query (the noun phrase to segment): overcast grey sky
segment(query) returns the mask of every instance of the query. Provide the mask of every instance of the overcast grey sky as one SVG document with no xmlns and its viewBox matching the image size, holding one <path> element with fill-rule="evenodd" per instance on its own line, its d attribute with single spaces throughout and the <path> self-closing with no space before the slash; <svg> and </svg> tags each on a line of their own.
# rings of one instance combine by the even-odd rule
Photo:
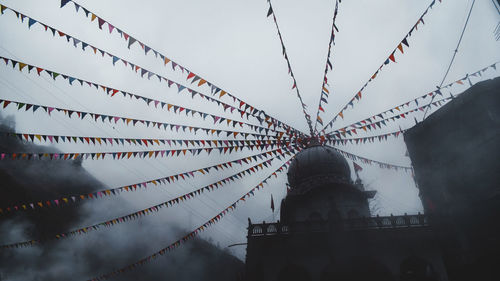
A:
<svg viewBox="0 0 500 281">
<path fill-rule="evenodd" d="M 304 131 L 308 131 L 292 86 L 273 22 L 266 15 L 269 6 L 265 0 L 254 1 L 118 0 L 87 0 L 80 3 L 116 26 L 217 85 L 273 116 Z M 331 94 L 323 119 L 330 120 L 359 89 L 393 50 L 431 1 L 404 0 L 342 0 L 336 25 L 339 29 L 332 51 L 333 72 L 329 75 Z M 470 0 L 445 0 L 434 7 L 425 18 L 425 23 L 409 39 L 410 48 L 405 49 L 405 54 L 396 56 L 397 63 L 388 65 L 366 89 L 361 102 L 345 113 L 345 121 L 335 124 L 336 128 L 357 121 L 434 90 L 441 80 L 451 57 L 471 4 Z M 230 116 L 211 104 L 181 95 L 154 80 L 142 79 L 119 62 L 113 67 L 109 59 L 94 55 L 89 48 L 84 52 L 58 37 L 54 38 L 37 25 L 28 30 L 27 23 L 21 24 L 10 11 L 0 17 L 0 55 L 143 95 L 181 104 L 215 114 Z M 312 116 L 316 114 L 328 44 L 334 1 L 317 0 L 309 1 L 274 0 L 273 4 L 300 90 Z M 141 102 L 109 97 L 88 87 L 70 86 L 62 80 L 53 81 L 0 66 L 0 98 L 10 99 L 115 115 L 193 125 L 212 126 L 211 122 L 175 115 L 152 109 Z M 2 0 L 1 3 L 94 45 L 187 85 L 185 76 L 166 67 L 150 53 L 147 57 L 136 43 L 130 50 L 116 32 L 99 31 L 81 11 L 77 15 L 72 3 L 59 10 L 59 0 Z M 121 186 L 242 157 L 245 153 L 219 157 L 216 153 L 210 156 L 149 160 L 86 160 L 83 166 L 109 187 Z M 477 0 L 456 59 L 445 84 L 500 60 L 500 43 L 494 39 L 493 31 L 500 17 L 490 0 Z M 115 137 L 193 137 L 188 134 L 176 134 L 150 128 L 103 124 L 67 118 L 58 113 L 50 117 L 40 113 L 18 113 L 11 106 L 3 113 L 15 115 L 18 132 L 73 135 L 95 135 Z M 148 219 L 159 228 L 177 224 L 192 230 L 220 211 L 268 175 L 264 171 Z M 377 190 L 378 214 L 415 213 L 422 210 L 414 184 L 409 174 L 363 165 L 361 176 L 368 188 Z M 273 219 L 268 203 L 272 192 L 277 204 L 285 194 L 285 176 L 281 176 L 202 236 L 212 238 L 223 246 L 245 241 L 246 217 L 256 221 Z M 122 196 L 132 205 L 122 208 L 110 199 L 95 202 L 85 208 L 98 210 L 86 220 L 92 223 L 152 205 L 237 172 L 238 168 L 146 192 L 139 192 Z M 401 138 L 383 143 L 341 147 L 350 152 L 370 158 L 396 164 L 409 165 L 404 142 Z M 64 144 L 56 147 L 64 151 L 126 150 L 132 147 L 89 146 Z M 414 125 L 413 117 L 406 121 L 392 124 L 376 134 Z M 170 237 L 156 245 L 160 248 L 179 238 Z M 499 72 L 490 70 L 482 78 L 497 77 Z M 468 88 L 457 85 L 450 90 L 455 94 Z M 237 257 L 244 258 L 244 247 L 234 250 Z M 96 231 L 88 241 L 97 241 L 102 234 Z M 120 231 L 118 227 L 100 231 L 109 233 Z M 208 138 L 202 133 L 196 137 Z M 209 93 L 206 87 L 201 92 Z"/>
</svg>

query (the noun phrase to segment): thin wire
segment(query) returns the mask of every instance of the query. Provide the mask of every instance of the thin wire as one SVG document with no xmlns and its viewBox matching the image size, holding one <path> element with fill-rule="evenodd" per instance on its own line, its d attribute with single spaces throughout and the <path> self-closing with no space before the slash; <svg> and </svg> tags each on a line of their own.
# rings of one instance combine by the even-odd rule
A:
<svg viewBox="0 0 500 281">
<path fill-rule="evenodd" d="M 449 64 L 446 72 L 438 88 L 441 88 L 450 70 L 456 56 L 459 47 L 463 38 L 464 33 L 468 24 L 471 14 L 473 8 L 475 3 L 475 0 L 473 0 L 467 17 L 463 28 L 458 42 L 455 50 L 454 51 L 452 58 Z M 428 107 L 425 112 L 423 118 L 424 121 L 426 116 L 426 115 L 430 107 Z M 429 104 L 431 104 L 433 101 L 436 95 L 434 95 L 431 100 Z"/>
<path fill-rule="evenodd" d="M 493 4 L 495 7 L 498 13 L 500 14 L 500 9 L 496 2 L 494 1 L 496 0 L 492 0 Z"/>
</svg>

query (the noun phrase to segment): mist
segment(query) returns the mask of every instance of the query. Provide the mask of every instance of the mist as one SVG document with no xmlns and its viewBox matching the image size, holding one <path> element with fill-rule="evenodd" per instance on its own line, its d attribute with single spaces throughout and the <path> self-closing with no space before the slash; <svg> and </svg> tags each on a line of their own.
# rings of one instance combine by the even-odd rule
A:
<svg viewBox="0 0 500 281">
<path fill-rule="evenodd" d="M 87 234 L 59 240 L 47 240 L 43 243 L 32 247 L 16 249 L 5 249 L 0 251 L 0 280 L 85 280 L 101 273 L 120 267 L 148 254 L 157 248 L 166 246 L 169 241 L 184 235 L 189 231 L 172 222 L 159 226 L 147 218 L 141 218 L 136 221 L 115 226 L 111 229 L 104 229 Z M 71 194 L 86 194 L 102 188 L 103 184 L 85 170 L 81 161 L 71 160 L 22 161 L 16 160 L 0 160 L 0 205 L 4 207 L 59 198 Z M 207 241 L 198 238 L 176 250 L 174 254 L 158 260 L 126 275 L 121 276 L 116 280 L 158 280 L 168 278 L 175 280 L 213 280 L 211 276 L 217 274 L 221 280 L 236 280 L 242 272 L 243 263 L 228 252 Z M 47 239 L 58 233 L 74 228 L 87 221 L 100 221 L 107 208 L 125 210 L 132 208 L 125 200 L 116 199 L 97 209 L 96 204 L 80 203 L 59 207 L 45 208 L 9 213 L 0 217 L 0 243 L 4 244 L 33 239 Z M 26 142 L 3 134 L 0 140 L 0 148 L 4 151 L 28 151 L 53 152 L 59 150 Z M 0 117 L 0 132 L 13 132 L 16 126 L 13 117 Z"/>
<path fill-rule="evenodd" d="M 87 0 L 78 2 L 211 82 L 282 121 L 306 132 L 307 126 L 292 88 L 292 84 L 272 20 L 266 17 L 268 1 L 224 0 L 205 1 L 165 0 Z M 48 280 L 87 279 L 134 262 L 170 244 L 202 224 L 239 198 L 281 164 L 274 161 L 272 167 L 231 183 L 225 187 L 137 220 L 29 248 L 0 250 L 0 280 Z M 259 152 L 245 150 L 235 153 L 148 159 L 62 161 L 0 160 L 0 207 L 52 199 L 69 194 L 83 193 L 141 182 L 241 158 Z M 347 1 L 342 1 L 336 25 L 339 29 L 332 51 L 331 95 L 322 118 L 326 121 L 333 117 L 371 76 L 431 1 L 371 0 Z M 334 124 L 337 129 L 437 89 L 452 55 L 471 0 L 439 1 L 409 41 L 410 46 L 379 74 L 363 94 L 363 99 Z M 27 28 L 27 21 L 21 22 L 10 10 L 0 17 L 0 55 L 152 98 L 235 119 L 240 117 L 205 101 L 178 92 L 155 79 L 146 80 L 119 61 L 114 65 L 110 59 L 68 43 L 65 37 L 53 36 L 40 25 Z M 248 217 L 254 222 L 275 221 L 279 214 L 280 202 L 287 194 L 286 175 L 278 175 L 269 185 L 194 240 L 149 264 L 115 278 L 119 280 L 158 279 L 191 280 L 210 280 L 210 274 L 227 275 L 229 280 L 239 273 L 246 254 L 246 246 L 228 247 L 246 241 Z M 156 188 L 106 197 L 61 208 L 38 209 L 0 217 L 0 243 L 4 244 L 39 238 L 114 218 L 157 204 L 219 180 L 247 167 L 238 166 Z M 168 112 L 133 99 L 106 95 L 100 90 L 61 79 L 14 70 L 2 63 L 0 67 L 0 98 L 120 116 L 220 129 L 232 129 L 223 124 Z M 334 1 L 319 0 L 305 1 L 275 0 L 273 6 L 299 87 L 310 115 L 315 117 L 326 58 Z M 184 72 L 167 67 L 150 52 L 146 56 L 138 43 L 129 47 L 115 30 L 111 35 L 105 26 L 102 30 L 71 3 L 60 9 L 60 0 L 2 0 L 3 4 L 121 57 L 209 95 L 210 88 L 189 83 Z M 19 111 L 12 106 L 0 109 L 3 114 L 1 131 L 22 133 L 129 138 L 216 139 L 216 136 L 159 130 L 143 126 L 123 126 L 70 118 L 57 111 L 51 115 Z M 476 2 L 469 25 L 446 84 L 498 61 L 500 44 L 493 32 L 499 21 L 497 12 L 488 0 Z M 363 169 L 359 174 L 367 190 L 377 190 L 376 197 L 370 202 L 373 215 L 414 214 L 424 211 L 412 174 L 363 164 Z M 26 142 L 10 137 L 0 137 L 0 152 L 133 151 L 147 148 L 134 145 L 86 145 L 70 143 Z M 412 165 L 401 137 L 386 141 L 339 147 L 351 153 L 384 162 L 407 166 Z M 382 128 L 379 134 L 413 126 L 415 122 L 412 116 Z M 445 96 L 460 94 L 469 87 L 468 83 L 443 90 Z M 498 75 L 498 71 L 489 69 L 480 77 L 471 77 L 472 84 Z M 277 208 L 272 212 L 269 202 L 272 195 Z M 415 113 L 415 118 L 422 121 L 423 113 Z M 231 99 L 225 96 L 220 99 L 230 104 Z"/>
</svg>

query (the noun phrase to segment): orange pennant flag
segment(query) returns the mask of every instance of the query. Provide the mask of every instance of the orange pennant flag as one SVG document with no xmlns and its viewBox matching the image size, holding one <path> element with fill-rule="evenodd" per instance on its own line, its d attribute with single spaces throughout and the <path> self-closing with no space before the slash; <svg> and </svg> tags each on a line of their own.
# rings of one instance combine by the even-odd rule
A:
<svg viewBox="0 0 500 281">
<path fill-rule="evenodd" d="M 402 54 L 404 54 L 403 48 L 401 43 L 400 43 L 397 48 L 399 49 Z"/>
<path fill-rule="evenodd" d="M 27 65 L 27 64 L 19 62 L 19 70 L 22 71 L 24 67 L 28 66 Z"/>
</svg>

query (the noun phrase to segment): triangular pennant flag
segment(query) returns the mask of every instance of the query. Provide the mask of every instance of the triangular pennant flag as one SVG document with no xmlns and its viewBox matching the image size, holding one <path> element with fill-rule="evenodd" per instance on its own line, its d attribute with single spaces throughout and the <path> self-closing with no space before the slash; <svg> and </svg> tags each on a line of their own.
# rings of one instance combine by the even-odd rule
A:
<svg viewBox="0 0 500 281">
<path fill-rule="evenodd" d="M 395 60 L 394 53 L 392 53 L 389 57 L 390 60 L 394 62 L 395 62 Z"/>
<path fill-rule="evenodd" d="M 135 41 L 136 43 L 136 39 L 132 37 L 130 37 L 129 39 L 128 46 L 129 50 L 130 48 L 130 47 Z"/>
<path fill-rule="evenodd" d="M 273 15 L 273 11 L 272 6 L 270 6 L 268 11 L 267 16 L 268 18 L 272 13 Z"/>
<path fill-rule="evenodd" d="M 102 26 L 105 22 L 103 19 L 99 18 L 98 17 L 98 21 L 99 29 L 102 29 Z"/>
<path fill-rule="evenodd" d="M 72 0 L 61 0 L 60 8 L 64 7 L 67 3 L 71 1 Z"/>
<path fill-rule="evenodd" d="M 37 21 L 31 18 L 29 18 L 28 24 L 28 28 L 29 28 L 34 24 L 37 22 Z"/>
</svg>

